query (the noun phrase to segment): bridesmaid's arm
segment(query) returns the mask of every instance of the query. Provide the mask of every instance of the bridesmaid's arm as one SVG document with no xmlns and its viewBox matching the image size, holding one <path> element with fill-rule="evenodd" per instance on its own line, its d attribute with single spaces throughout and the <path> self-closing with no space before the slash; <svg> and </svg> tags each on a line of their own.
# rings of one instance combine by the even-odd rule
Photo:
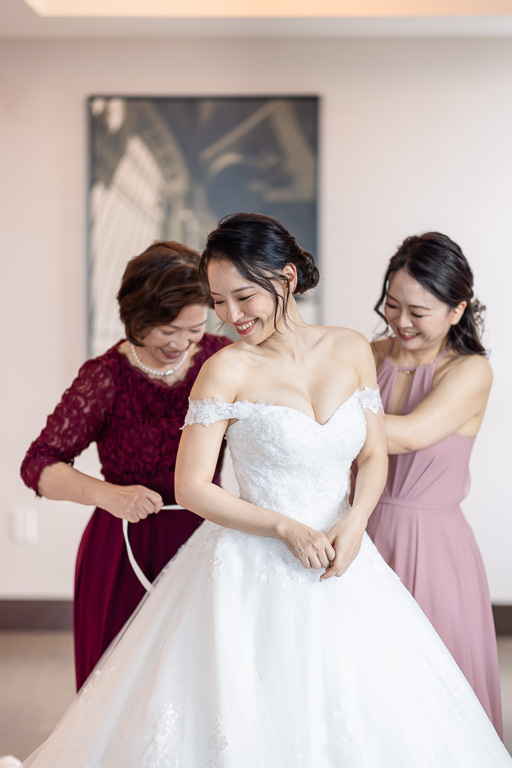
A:
<svg viewBox="0 0 512 768">
<path fill-rule="evenodd" d="M 349 512 L 338 521 L 328 534 L 337 556 L 322 576 L 321 580 L 336 576 L 341 576 L 358 554 L 367 522 L 381 495 L 386 482 L 388 465 L 384 417 L 381 409 L 376 415 L 366 410 L 367 431 L 365 443 L 357 458 L 358 470 L 353 495 L 352 506 Z M 377 388 L 375 366 L 369 346 L 365 340 L 360 349 L 360 386 Z"/>
<path fill-rule="evenodd" d="M 461 359 L 445 374 L 431 392 L 415 409 L 405 416 L 393 415 L 385 415 L 385 427 L 389 454 L 403 454 L 426 448 L 457 432 L 469 437 L 476 435 L 484 414 L 492 382 L 492 370 L 487 360 L 479 355 L 473 355 Z"/>
<path fill-rule="evenodd" d="M 198 423 L 189 425 L 184 428 L 177 456 L 175 475 L 175 489 L 177 503 L 204 518 L 224 527 L 256 535 L 280 539 L 306 568 L 326 568 L 335 553 L 326 535 L 273 510 L 258 506 L 234 496 L 212 482 L 221 446 L 229 421 L 225 419 L 206 426 Z M 240 378 L 236 366 L 231 365 L 232 354 L 227 347 L 204 364 L 191 392 L 191 400 L 207 399 L 219 396 L 228 403 L 236 402 L 236 381 Z"/>
</svg>

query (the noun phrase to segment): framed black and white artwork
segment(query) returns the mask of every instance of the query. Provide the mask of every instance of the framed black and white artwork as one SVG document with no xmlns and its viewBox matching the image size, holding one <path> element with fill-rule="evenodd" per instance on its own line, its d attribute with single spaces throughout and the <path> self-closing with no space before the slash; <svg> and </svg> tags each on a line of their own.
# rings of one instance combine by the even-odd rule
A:
<svg viewBox="0 0 512 768">
<path fill-rule="evenodd" d="M 295 235 L 303 247 L 317 255 L 318 97 L 157 97 L 92 96 L 88 101 L 89 138 L 88 257 L 89 354 L 99 355 L 123 335 L 115 297 L 128 259 L 141 252 L 156 240 L 177 240 L 201 251 L 207 235 L 224 215 L 240 211 L 263 213 L 277 218 Z M 301 308 L 308 322 L 320 322 L 320 301 L 317 289 L 303 298 Z"/>
</svg>

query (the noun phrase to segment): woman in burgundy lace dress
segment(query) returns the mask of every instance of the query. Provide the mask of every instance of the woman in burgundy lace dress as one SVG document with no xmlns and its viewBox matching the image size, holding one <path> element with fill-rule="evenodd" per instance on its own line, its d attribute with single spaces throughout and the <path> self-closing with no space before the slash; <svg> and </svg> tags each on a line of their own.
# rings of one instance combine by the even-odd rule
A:
<svg viewBox="0 0 512 768">
<path fill-rule="evenodd" d="M 22 479 L 41 496 L 97 506 L 81 539 L 77 560 L 74 603 L 74 630 L 77 685 L 79 689 L 100 657 L 137 606 L 145 593 L 130 565 L 124 543 L 121 519 L 130 521 L 130 543 L 136 560 L 151 581 L 203 520 L 187 510 L 160 510 L 163 505 L 174 504 L 174 464 L 191 388 L 202 363 L 230 340 L 205 333 L 209 297 L 198 277 L 199 254 L 175 242 L 157 242 L 128 263 L 117 298 L 127 337 L 102 355 L 86 362 L 48 420 L 45 428 L 29 448 L 21 468 Z M 73 468 L 73 459 L 94 441 L 97 445 L 104 480 L 95 479 Z M 220 459 L 215 472 L 215 482 L 219 483 Z"/>
</svg>

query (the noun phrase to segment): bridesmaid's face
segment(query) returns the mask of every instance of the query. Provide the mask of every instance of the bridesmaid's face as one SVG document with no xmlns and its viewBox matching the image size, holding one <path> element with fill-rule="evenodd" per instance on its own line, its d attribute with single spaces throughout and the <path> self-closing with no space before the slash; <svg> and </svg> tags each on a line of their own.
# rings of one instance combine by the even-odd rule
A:
<svg viewBox="0 0 512 768">
<path fill-rule="evenodd" d="M 466 302 L 462 302 L 457 308 L 452 309 L 438 299 L 410 275 L 405 268 L 394 273 L 389 283 L 385 302 L 384 313 L 387 321 L 401 347 L 413 351 L 429 348 L 443 343 L 447 336 L 451 326 L 458 323 L 465 309 Z"/>
<path fill-rule="evenodd" d="M 259 344 L 275 332 L 274 323 L 275 300 L 273 295 L 260 286 L 250 281 L 239 273 L 235 267 L 230 261 L 223 259 L 212 259 L 208 266 L 208 280 L 216 313 L 220 320 L 224 322 L 232 328 L 249 344 Z"/>
</svg>

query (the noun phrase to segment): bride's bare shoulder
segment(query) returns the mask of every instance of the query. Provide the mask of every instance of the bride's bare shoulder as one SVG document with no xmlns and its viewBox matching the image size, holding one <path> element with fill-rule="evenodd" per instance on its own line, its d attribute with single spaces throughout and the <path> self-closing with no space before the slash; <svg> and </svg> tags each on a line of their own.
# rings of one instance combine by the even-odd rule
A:
<svg viewBox="0 0 512 768">
<path fill-rule="evenodd" d="M 206 398 L 218 395 L 228 402 L 232 401 L 231 397 L 235 397 L 245 369 L 244 363 L 245 351 L 236 343 L 222 348 L 206 360 L 202 366 L 192 389 L 191 398 Z"/>
<path fill-rule="evenodd" d="M 363 334 L 355 330 L 344 327 L 325 327 L 325 340 L 331 345 L 333 349 L 339 350 L 349 355 L 354 354 L 368 354 L 371 350 L 369 342 Z"/>
<path fill-rule="evenodd" d="M 374 386 L 376 381 L 375 362 L 370 343 L 362 333 L 348 328 L 326 328 L 329 345 L 328 349 L 329 359 L 345 371 L 349 370 L 353 371 L 354 381 L 358 381 L 360 386 Z"/>
</svg>

